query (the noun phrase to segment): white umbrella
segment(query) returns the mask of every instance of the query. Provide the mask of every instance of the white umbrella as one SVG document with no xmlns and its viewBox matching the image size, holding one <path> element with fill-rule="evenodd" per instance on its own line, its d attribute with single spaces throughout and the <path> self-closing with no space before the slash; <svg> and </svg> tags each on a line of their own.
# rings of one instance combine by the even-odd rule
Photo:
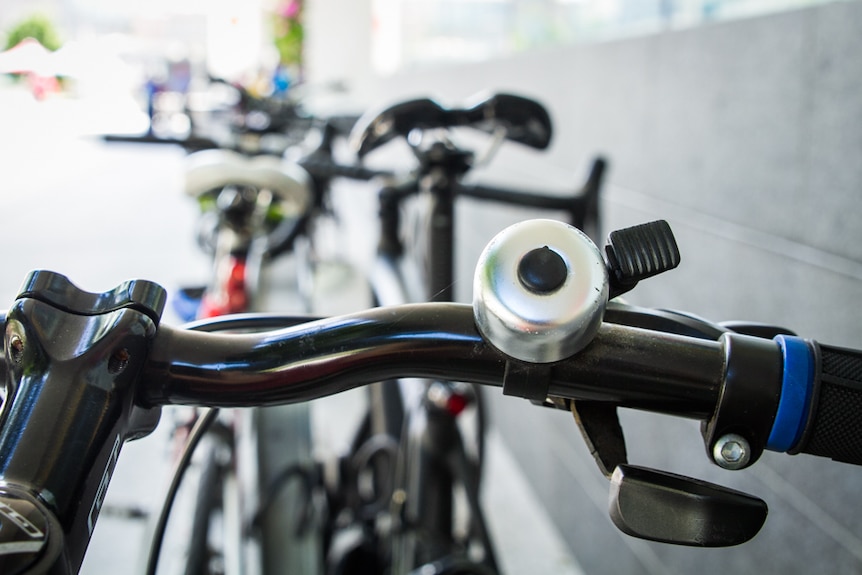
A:
<svg viewBox="0 0 862 575">
<path fill-rule="evenodd" d="M 24 74 L 28 72 L 34 72 L 41 75 L 50 75 L 51 63 L 50 65 L 51 52 L 34 38 L 25 38 L 4 52 L 0 52 L 0 74 Z"/>
<path fill-rule="evenodd" d="M 50 65 L 54 75 L 72 77 L 113 76 L 117 74 L 126 75 L 128 66 L 117 56 L 97 43 L 88 42 L 70 41 L 65 44 L 55 52 L 51 53 L 49 57 Z"/>
<path fill-rule="evenodd" d="M 35 73 L 42 76 L 48 76 L 52 75 L 50 62 L 51 52 L 34 38 L 26 38 L 10 49 L 0 53 L 0 73 Z"/>
</svg>

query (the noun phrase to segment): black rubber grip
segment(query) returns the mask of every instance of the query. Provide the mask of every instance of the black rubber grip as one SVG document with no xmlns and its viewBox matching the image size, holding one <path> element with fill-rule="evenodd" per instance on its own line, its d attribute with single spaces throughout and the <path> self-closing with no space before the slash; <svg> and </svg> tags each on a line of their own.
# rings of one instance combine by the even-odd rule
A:
<svg viewBox="0 0 862 575">
<path fill-rule="evenodd" d="M 799 444 L 793 451 L 828 457 L 834 460 L 853 464 L 862 465 L 862 352 L 858 351 L 814 344 L 819 348 L 819 369 L 815 374 L 811 416 Z"/>
</svg>

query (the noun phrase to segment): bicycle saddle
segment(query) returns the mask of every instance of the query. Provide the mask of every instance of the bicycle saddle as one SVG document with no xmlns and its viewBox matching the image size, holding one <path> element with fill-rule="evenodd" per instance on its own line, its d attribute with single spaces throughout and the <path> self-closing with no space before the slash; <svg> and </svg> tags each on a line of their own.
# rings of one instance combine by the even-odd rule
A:
<svg viewBox="0 0 862 575">
<path fill-rule="evenodd" d="M 359 119 L 353 130 L 352 144 L 358 156 L 362 157 L 398 136 L 405 137 L 414 129 L 423 130 L 439 128 L 470 127 L 490 133 L 503 127 L 507 139 L 538 149 L 544 149 L 549 145 L 552 132 L 551 119 L 545 107 L 534 100 L 511 94 L 499 93 L 488 96 L 484 95 L 473 104 L 460 108 L 447 108 L 430 98 L 420 98 L 397 103 L 381 111 L 368 114 Z"/>
<path fill-rule="evenodd" d="M 278 157 L 265 155 L 250 157 L 228 150 L 203 150 L 189 155 L 184 172 L 184 188 L 186 194 L 195 197 L 232 185 L 249 187 L 268 190 L 279 200 L 286 215 L 302 215 L 312 206 L 312 190 L 310 177 L 304 169 L 294 163 L 286 161 Z"/>
</svg>

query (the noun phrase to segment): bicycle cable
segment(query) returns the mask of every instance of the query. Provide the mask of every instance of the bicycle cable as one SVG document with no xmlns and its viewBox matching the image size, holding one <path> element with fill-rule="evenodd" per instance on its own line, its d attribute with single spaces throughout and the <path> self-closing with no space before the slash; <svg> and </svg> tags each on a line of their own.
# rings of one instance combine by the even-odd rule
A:
<svg viewBox="0 0 862 575">
<path fill-rule="evenodd" d="M 163 544 L 168 520 L 181 483 L 196 448 L 218 415 L 219 408 L 208 408 L 203 415 L 198 416 L 191 430 L 172 474 L 172 478 L 165 497 L 156 523 L 153 530 L 152 538 L 145 571 L 146 575 L 155 575 L 159 558 Z"/>
</svg>

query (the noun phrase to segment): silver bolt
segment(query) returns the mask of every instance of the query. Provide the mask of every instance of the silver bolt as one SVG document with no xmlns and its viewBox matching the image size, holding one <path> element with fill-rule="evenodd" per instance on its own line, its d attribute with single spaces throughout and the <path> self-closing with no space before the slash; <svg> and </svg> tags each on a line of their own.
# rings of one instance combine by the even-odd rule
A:
<svg viewBox="0 0 862 575">
<path fill-rule="evenodd" d="M 130 354 L 126 348 L 122 348 L 117 350 L 116 350 L 108 360 L 108 369 L 109 373 L 116 375 L 123 371 L 128 366 L 130 359 Z"/>
<path fill-rule="evenodd" d="M 750 460 L 751 454 L 751 450 L 750 445 L 745 438 L 737 434 L 726 434 L 719 439 L 714 445 L 712 453 L 714 460 L 720 467 L 731 470 L 737 470 L 746 467 Z"/>
<path fill-rule="evenodd" d="M 19 334 L 12 334 L 9 340 L 10 357 L 15 364 L 20 363 L 24 355 L 25 345 L 23 340 Z"/>
</svg>

